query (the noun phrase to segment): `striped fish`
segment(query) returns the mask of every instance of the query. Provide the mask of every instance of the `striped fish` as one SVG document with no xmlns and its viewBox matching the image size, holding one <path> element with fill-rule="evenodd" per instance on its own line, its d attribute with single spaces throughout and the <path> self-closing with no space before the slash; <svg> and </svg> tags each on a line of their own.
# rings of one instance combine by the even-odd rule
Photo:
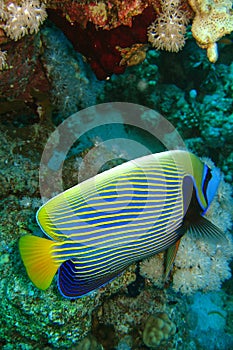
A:
<svg viewBox="0 0 233 350">
<path fill-rule="evenodd" d="M 196 233 L 212 236 L 220 234 L 218 229 L 203 217 L 211 202 L 218 186 L 219 178 L 218 174 L 211 170 L 194 155 L 185 151 L 169 151 L 142 157 L 125 163 L 106 171 L 67 190 L 48 201 L 37 211 L 37 220 L 40 227 L 50 239 L 29 235 L 21 237 L 19 243 L 20 253 L 28 274 L 34 285 L 43 290 L 48 289 L 58 269 L 58 286 L 62 295 L 68 298 L 75 298 L 83 296 L 104 285 L 118 275 L 128 266 L 134 262 L 146 258 L 162 251 L 167 250 L 166 276 L 169 271 L 174 260 L 180 238 L 189 229 Z"/>
</svg>

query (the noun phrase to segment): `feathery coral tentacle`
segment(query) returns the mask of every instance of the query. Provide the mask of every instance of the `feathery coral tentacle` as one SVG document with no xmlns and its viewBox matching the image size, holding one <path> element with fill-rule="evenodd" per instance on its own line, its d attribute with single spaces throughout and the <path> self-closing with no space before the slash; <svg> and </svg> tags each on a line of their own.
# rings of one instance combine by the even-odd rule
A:
<svg viewBox="0 0 233 350">
<path fill-rule="evenodd" d="M 170 1 L 161 0 L 162 13 L 148 28 L 148 39 L 155 48 L 174 52 L 178 52 L 184 45 L 185 41 L 184 35 L 186 31 L 186 26 L 188 22 L 188 19 L 184 11 L 179 9 L 180 4 L 180 0 L 176 0 Z"/>
<path fill-rule="evenodd" d="M 0 26 L 5 32 L 7 36 L 16 41 L 28 34 L 31 34 L 38 31 L 41 24 L 46 19 L 47 15 L 45 8 L 45 5 L 38 0 L 23 0 L 20 6 L 13 3 L 6 5 L 2 2 L 0 4 L 0 18 L 6 23 Z"/>
</svg>

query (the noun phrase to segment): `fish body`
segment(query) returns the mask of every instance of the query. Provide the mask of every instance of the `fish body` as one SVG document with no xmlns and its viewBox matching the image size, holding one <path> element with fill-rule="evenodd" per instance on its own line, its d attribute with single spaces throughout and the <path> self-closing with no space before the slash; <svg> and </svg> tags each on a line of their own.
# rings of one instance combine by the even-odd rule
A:
<svg viewBox="0 0 233 350">
<path fill-rule="evenodd" d="M 177 243 L 190 226 L 194 227 L 193 222 L 197 220 L 204 215 L 210 204 L 218 186 L 219 177 L 194 155 L 184 151 L 169 151 L 142 157 L 125 163 L 106 171 L 67 190 L 48 201 L 37 211 L 37 220 L 40 227 L 50 239 L 33 236 L 24 236 L 20 238 L 19 245 L 20 253 L 28 274 L 33 283 L 40 289 L 47 289 L 58 269 L 58 286 L 62 295 L 68 298 L 76 298 L 85 295 L 107 283 L 118 275 L 133 262 L 143 259 L 162 251 L 171 249 L 173 255 L 169 259 L 169 267 L 172 263 L 177 249 L 172 249 Z M 211 230 L 205 221 L 206 232 L 216 232 L 212 223 Z"/>
</svg>

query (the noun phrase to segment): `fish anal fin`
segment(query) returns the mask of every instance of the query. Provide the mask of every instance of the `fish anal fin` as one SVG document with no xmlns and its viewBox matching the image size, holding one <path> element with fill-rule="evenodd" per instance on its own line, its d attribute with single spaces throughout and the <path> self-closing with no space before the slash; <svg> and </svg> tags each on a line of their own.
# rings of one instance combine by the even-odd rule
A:
<svg viewBox="0 0 233 350">
<path fill-rule="evenodd" d="M 104 286 L 122 273 L 122 270 L 96 277 L 91 276 L 88 279 L 87 276 L 82 277 L 79 273 L 78 267 L 75 261 L 68 260 L 61 264 L 59 269 L 58 280 L 58 287 L 61 294 L 65 297 L 71 299 L 79 298 L 83 296 L 87 295 L 99 288 Z"/>
<path fill-rule="evenodd" d="M 181 238 L 176 243 L 171 246 L 166 250 L 165 261 L 165 281 L 166 281 L 172 268 L 179 246 Z"/>
</svg>

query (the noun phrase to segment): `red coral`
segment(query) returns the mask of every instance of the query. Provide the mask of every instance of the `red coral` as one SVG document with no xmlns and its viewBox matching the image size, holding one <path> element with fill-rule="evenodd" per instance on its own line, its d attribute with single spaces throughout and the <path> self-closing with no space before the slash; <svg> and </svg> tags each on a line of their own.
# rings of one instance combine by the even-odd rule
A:
<svg viewBox="0 0 233 350">
<path fill-rule="evenodd" d="M 42 94 L 44 92 L 48 93 L 50 87 L 46 77 L 45 76 L 39 57 L 40 53 L 40 44 L 39 40 L 35 40 L 34 36 L 28 36 L 17 42 L 10 42 L 2 46 L 2 49 L 7 51 L 7 61 L 8 69 L 1 71 L 0 88 L 0 97 L 2 98 L 22 100 L 27 103 L 34 101 L 33 92 L 35 90 L 40 90 Z"/>
<path fill-rule="evenodd" d="M 126 48 L 138 43 L 147 43 L 147 28 L 152 21 L 156 18 L 156 14 L 152 6 L 149 6 L 139 15 L 132 17 L 132 26 L 121 25 L 116 28 L 108 30 L 100 28 L 96 30 L 96 26 L 93 23 L 87 22 L 85 28 L 76 22 L 71 24 L 68 20 L 66 20 L 61 12 L 52 10 L 48 10 L 50 19 L 59 27 L 61 28 L 73 45 L 76 50 L 84 55 L 90 64 L 98 79 L 105 79 L 113 73 L 118 74 L 124 72 L 126 65 L 121 67 L 120 63 L 122 59 L 120 51 L 116 47 Z"/>
<path fill-rule="evenodd" d="M 117 27 L 120 25 L 126 25 L 131 26 L 133 17 L 142 13 L 152 2 L 154 4 L 160 1 L 158 0 L 107 0 L 88 2 L 84 0 L 83 1 L 75 2 L 68 0 L 60 1 L 52 0 L 48 0 L 47 7 L 53 9 L 60 10 L 63 16 L 71 23 L 79 23 L 85 28 L 88 22 L 94 23 L 98 27 L 109 30 Z"/>
</svg>

